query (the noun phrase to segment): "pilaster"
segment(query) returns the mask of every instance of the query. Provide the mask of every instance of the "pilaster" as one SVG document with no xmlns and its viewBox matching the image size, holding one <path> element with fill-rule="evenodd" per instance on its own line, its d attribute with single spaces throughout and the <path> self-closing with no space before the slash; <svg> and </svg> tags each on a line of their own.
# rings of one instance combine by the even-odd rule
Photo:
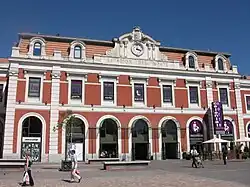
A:
<svg viewBox="0 0 250 187">
<path fill-rule="evenodd" d="M 52 75 L 51 94 L 51 99 L 50 118 L 50 131 L 49 150 L 49 162 L 59 161 L 61 158 L 58 154 L 58 132 L 53 130 L 53 128 L 57 125 L 59 118 L 59 103 L 60 85 L 60 66 L 53 66 L 52 72 L 51 77 Z"/>
<path fill-rule="evenodd" d="M 244 122 L 243 118 L 242 103 L 241 97 L 240 86 L 240 80 L 238 79 L 234 79 L 235 91 L 235 97 L 237 109 L 237 115 L 238 119 L 239 133 L 240 137 L 237 138 L 241 138 L 245 137 L 245 133 Z"/>
<path fill-rule="evenodd" d="M 16 95 L 17 88 L 18 72 L 18 63 L 12 63 L 10 64 L 9 73 L 9 81 L 7 86 L 8 86 L 7 100 L 6 113 L 5 125 L 4 136 L 4 140 L 3 157 L 6 158 L 18 158 L 21 156 L 17 154 L 13 154 L 13 140 L 15 116 Z"/>
</svg>

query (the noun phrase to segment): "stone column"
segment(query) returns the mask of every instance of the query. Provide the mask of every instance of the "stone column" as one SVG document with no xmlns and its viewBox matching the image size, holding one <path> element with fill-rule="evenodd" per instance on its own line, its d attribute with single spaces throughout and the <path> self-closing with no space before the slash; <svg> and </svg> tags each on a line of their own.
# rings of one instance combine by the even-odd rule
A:
<svg viewBox="0 0 250 187">
<path fill-rule="evenodd" d="M 50 132 L 49 151 L 49 162 L 56 162 L 62 160 L 61 155 L 58 155 L 58 131 L 53 131 L 53 128 L 57 125 L 59 118 L 59 104 L 60 86 L 60 67 L 58 66 L 53 66 L 52 73 L 51 95 L 51 99 L 50 118 Z"/>
<path fill-rule="evenodd" d="M 245 137 L 245 127 L 243 119 L 242 102 L 241 98 L 240 85 L 240 80 L 238 79 L 234 79 L 235 91 L 235 95 L 237 111 L 238 122 L 239 130 L 240 137 L 237 138 L 241 138 Z"/>
<path fill-rule="evenodd" d="M 9 73 L 9 78 L 8 87 L 6 113 L 5 125 L 4 132 L 4 140 L 3 157 L 6 158 L 20 158 L 20 154 L 19 156 L 18 153 L 13 153 L 13 141 L 15 117 L 16 94 L 17 89 L 18 71 L 18 64 L 16 63 L 12 63 L 10 64 Z"/>
</svg>

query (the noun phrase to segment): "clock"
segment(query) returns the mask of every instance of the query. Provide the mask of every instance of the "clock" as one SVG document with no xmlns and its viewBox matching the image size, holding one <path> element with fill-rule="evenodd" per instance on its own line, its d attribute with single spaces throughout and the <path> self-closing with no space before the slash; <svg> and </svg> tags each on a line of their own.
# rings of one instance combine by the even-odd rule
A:
<svg viewBox="0 0 250 187">
<path fill-rule="evenodd" d="M 134 43 L 131 48 L 132 53 L 137 56 L 141 56 L 143 54 L 144 50 L 143 45 L 140 43 Z"/>
</svg>

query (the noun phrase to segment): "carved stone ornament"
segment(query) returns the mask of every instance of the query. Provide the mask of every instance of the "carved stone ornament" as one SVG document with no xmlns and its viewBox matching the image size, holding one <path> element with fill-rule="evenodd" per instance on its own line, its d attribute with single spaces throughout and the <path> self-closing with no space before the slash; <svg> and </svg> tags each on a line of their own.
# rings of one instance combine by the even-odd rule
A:
<svg viewBox="0 0 250 187">
<path fill-rule="evenodd" d="M 206 84 L 206 88 L 212 88 L 212 81 L 207 81 Z"/>
<path fill-rule="evenodd" d="M 240 83 L 235 83 L 235 85 L 234 83 L 235 89 L 240 89 L 241 85 L 240 87 Z"/>
</svg>

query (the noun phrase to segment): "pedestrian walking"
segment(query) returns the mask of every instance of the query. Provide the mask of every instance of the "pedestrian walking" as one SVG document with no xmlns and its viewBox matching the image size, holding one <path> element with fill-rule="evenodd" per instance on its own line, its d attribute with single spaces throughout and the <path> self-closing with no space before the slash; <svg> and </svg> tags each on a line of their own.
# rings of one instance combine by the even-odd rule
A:
<svg viewBox="0 0 250 187">
<path fill-rule="evenodd" d="M 228 164 L 227 163 L 227 160 L 228 150 L 227 146 L 225 145 L 222 150 L 223 158 L 224 165 Z"/>
<path fill-rule="evenodd" d="M 78 170 L 77 169 L 78 165 L 77 160 L 77 155 L 75 154 L 75 150 L 72 150 L 71 153 L 72 169 L 71 174 L 71 182 L 74 182 L 76 177 L 78 180 L 78 182 L 79 184 L 82 178 L 79 174 Z"/>
<path fill-rule="evenodd" d="M 30 156 L 30 152 L 28 151 L 27 150 L 25 158 L 26 160 L 24 168 L 24 172 L 22 186 L 28 186 L 27 182 L 29 182 L 30 187 L 31 186 L 34 186 L 34 181 L 32 175 L 31 168 L 32 162 L 32 158 Z"/>
<path fill-rule="evenodd" d="M 198 153 L 194 145 L 193 147 L 190 153 L 191 153 L 192 161 L 192 167 L 193 167 L 197 168 L 196 159 L 196 158 L 198 155 Z"/>
</svg>

